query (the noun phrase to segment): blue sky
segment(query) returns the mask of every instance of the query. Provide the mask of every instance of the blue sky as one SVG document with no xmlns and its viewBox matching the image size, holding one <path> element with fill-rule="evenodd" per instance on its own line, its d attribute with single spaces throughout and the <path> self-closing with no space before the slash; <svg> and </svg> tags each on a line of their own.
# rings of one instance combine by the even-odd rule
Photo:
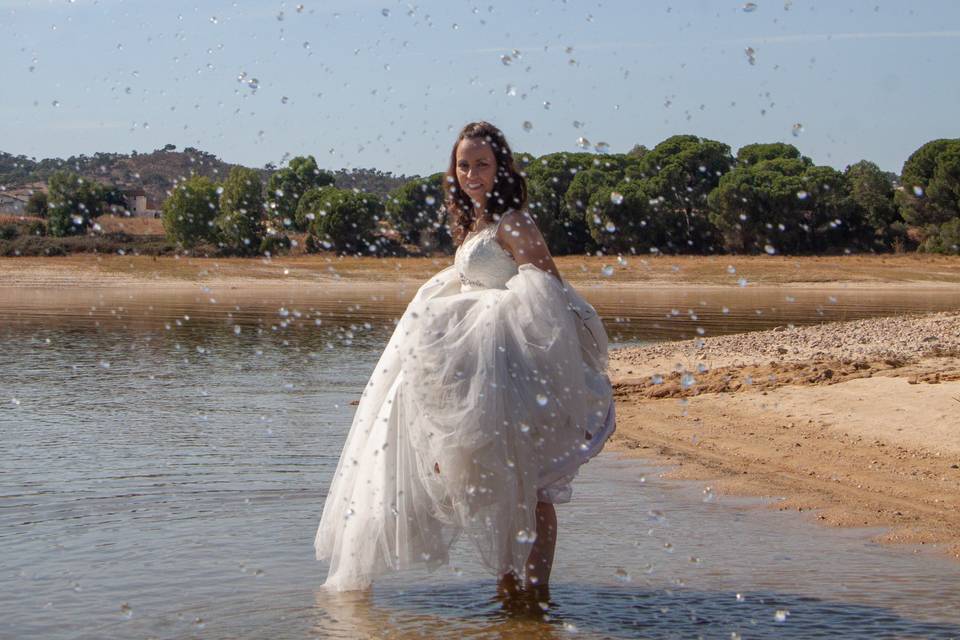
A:
<svg viewBox="0 0 960 640">
<path fill-rule="evenodd" d="M 443 170 L 455 132 L 467 121 L 486 118 L 504 129 L 516 152 L 578 151 L 577 138 L 609 143 L 611 152 L 626 152 L 636 143 L 652 146 L 672 134 L 688 133 L 720 140 L 735 149 L 750 142 L 790 141 L 816 162 L 841 168 L 864 157 L 898 173 L 906 157 L 921 144 L 937 137 L 960 137 L 960 84 L 955 79 L 960 53 L 960 3 L 952 1 L 818 0 L 731 2 L 717 0 L 653 1 L 503 0 L 423 2 L 348 0 L 260 1 L 94 0 L 0 0 L 0 150 L 39 158 L 105 151 L 149 151 L 168 143 L 205 149 L 228 161 L 257 166 L 310 152 L 324 168 L 371 167 L 396 173 L 425 174 Z"/>
</svg>

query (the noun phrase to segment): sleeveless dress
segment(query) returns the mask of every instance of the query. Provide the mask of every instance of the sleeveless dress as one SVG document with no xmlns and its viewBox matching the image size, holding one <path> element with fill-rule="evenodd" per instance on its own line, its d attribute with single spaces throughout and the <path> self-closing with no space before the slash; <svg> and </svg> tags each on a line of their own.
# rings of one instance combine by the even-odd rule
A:
<svg viewBox="0 0 960 640">
<path fill-rule="evenodd" d="M 581 465 L 598 453 L 616 427 L 612 391 L 607 373 L 607 336 L 594 309 L 569 284 L 531 264 L 518 265 L 495 237 L 501 220 L 469 235 L 457 249 L 453 265 L 442 270 L 420 287 L 400 319 L 363 392 L 327 496 L 315 540 L 316 559 L 331 561 L 325 586 L 338 590 L 363 589 L 379 574 L 419 566 L 434 568 L 448 562 L 450 545 L 463 533 L 477 545 L 484 566 L 497 576 L 512 571 L 523 579 L 526 560 L 536 536 L 535 508 L 538 501 L 561 503 L 571 499 L 570 484 Z"/>
</svg>

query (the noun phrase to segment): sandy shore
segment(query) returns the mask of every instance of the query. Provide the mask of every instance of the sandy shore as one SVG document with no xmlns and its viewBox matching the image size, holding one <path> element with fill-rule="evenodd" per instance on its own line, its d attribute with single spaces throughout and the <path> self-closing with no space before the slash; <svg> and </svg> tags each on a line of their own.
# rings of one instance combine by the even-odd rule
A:
<svg viewBox="0 0 960 640">
<path fill-rule="evenodd" d="M 938 545 L 960 560 L 960 313 L 882 318 L 741 334 L 611 351 L 611 373 L 618 404 L 618 430 L 612 441 L 612 449 L 673 464 L 671 476 L 703 480 L 717 491 L 786 498 L 774 506 L 809 513 L 816 521 L 842 526 L 884 527 L 881 541 Z"/>
</svg>

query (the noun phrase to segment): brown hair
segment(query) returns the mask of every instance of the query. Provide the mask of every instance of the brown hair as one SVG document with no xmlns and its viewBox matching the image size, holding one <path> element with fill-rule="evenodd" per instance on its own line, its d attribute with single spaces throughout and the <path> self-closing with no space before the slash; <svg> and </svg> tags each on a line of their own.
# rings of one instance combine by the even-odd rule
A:
<svg viewBox="0 0 960 640">
<path fill-rule="evenodd" d="M 488 200 L 485 213 L 502 215 L 510 209 L 523 209 L 527 200 L 527 189 L 526 180 L 516 167 L 512 152 L 503 133 L 496 126 L 484 121 L 468 123 L 460 132 L 453 146 L 444 182 L 445 204 L 451 223 L 452 236 L 456 245 L 460 244 L 466 236 L 476 217 L 472 200 L 462 188 L 457 178 L 456 156 L 458 145 L 463 139 L 483 138 L 490 144 L 497 163 L 496 181 L 493 192 Z"/>
</svg>

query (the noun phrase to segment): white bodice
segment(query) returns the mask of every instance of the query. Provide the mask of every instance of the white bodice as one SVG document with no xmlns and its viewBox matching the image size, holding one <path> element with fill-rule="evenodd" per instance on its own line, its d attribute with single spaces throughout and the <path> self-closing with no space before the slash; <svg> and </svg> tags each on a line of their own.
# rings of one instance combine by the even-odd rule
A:
<svg viewBox="0 0 960 640">
<path fill-rule="evenodd" d="M 496 238 L 499 221 L 495 224 L 489 224 L 479 231 L 469 234 L 456 251 L 454 263 L 461 283 L 461 291 L 488 288 L 505 288 L 506 282 L 519 272 L 517 264 Z"/>
</svg>

